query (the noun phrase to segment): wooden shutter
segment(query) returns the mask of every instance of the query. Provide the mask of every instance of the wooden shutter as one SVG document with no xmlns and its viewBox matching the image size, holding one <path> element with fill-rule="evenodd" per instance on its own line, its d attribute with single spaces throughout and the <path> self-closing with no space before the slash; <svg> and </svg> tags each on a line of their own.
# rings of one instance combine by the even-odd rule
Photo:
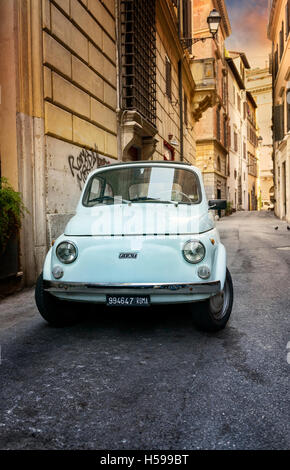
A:
<svg viewBox="0 0 290 470">
<path fill-rule="evenodd" d="M 166 94 L 171 101 L 172 95 L 172 84 L 171 67 L 171 63 L 167 57 L 166 58 Z"/>
<path fill-rule="evenodd" d="M 227 131 L 227 121 L 225 116 L 224 119 L 224 145 L 227 149 L 228 140 Z"/>
<path fill-rule="evenodd" d="M 280 141 L 283 139 L 284 135 L 284 105 L 282 104 L 283 105 L 278 105 L 274 107 L 274 135 L 275 141 Z"/>
<path fill-rule="evenodd" d="M 234 149 L 237 153 L 238 149 L 238 137 L 236 132 L 234 132 Z"/>
<path fill-rule="evenodd" d="M 281 60 L 284 50 L 284 22 L 282 22 L 282 27 L 280 33 L 280 60 Z"/>
<path fill-rule="evenodd" d="M 187 0 L 187 19 L 188 37 L 191 38 L 192 36 L 192 2 L 191 0 Z M 188 49 L 189 53 L 192 54 L 192 45 L 190 45 L 190 46 Z"/>
<path fill-rule="evenodd" d="M 287 7 L 288 5 L 288 24 L 287 37 L 290 32 L 290 0 L 288 0 Z"/>
<path fill-rule="evenodd" d="M 185 92 L 184 95 L 184 122 L 187 127 L 188 124 L 188 103 L 187 98 Z"/>
<path fill-rule="evenodd" d="M 220 136 L 221 138 L 220 131 L 220 111 L 217 107 L 216 114 L 217 130 L 217 140 L 220 141 Z"/>
<path fill-rule="evenodd" d="M 280 111 L 280 115 L 281 131 L 281 141 L 284 137 L 285 133 L 285 129 L 284 112 L 284 101 L 282 105 L 281 106 Z"/>
<path fill-rule="evenodd" d="M 275 52 L 274 67 L 274 79 L 276 78 L 278 71 L 278 45 Z"/>
<path fill-rule="evenodd" d="M 287 96 L 286 94 L 287 100 L 287 132 L 289 132 L 290 130 L 290 88 L 287 92 Z"/>
<path fill-rule="evenodd" d="M 287 40 L 288 36 L 290 29 L 290 0 L 288 0 L 285 9 L 285 30 L 286 38 Z"/>
<path fill-rule="evenodd" d="M 186 42 L 187 49 L 191 54 L 192 52 L 192 46 L 189 44 L 191 43 L 190 39 L 192 36 L 192 1 L 190 0 L 183 0 L 182 3 L 182 19 L 183 33 L 183 37 L 184 39 L 188 39 L 187 44 Z"/>
</svg>

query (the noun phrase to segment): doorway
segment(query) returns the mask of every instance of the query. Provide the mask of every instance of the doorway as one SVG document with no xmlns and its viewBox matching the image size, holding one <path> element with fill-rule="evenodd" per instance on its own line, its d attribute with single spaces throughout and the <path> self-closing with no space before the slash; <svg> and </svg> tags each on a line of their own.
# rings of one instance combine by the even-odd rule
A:
<svg viewBox="0 0 290 470">
<path fill-rule="evenodd" d="M 217 189 L 217 199 L 221 199 L 221 189 Z M 221 219 L 222 215 L 222 211 L 220 210 L 218 210 L 218 215 Z"/>
</svg>

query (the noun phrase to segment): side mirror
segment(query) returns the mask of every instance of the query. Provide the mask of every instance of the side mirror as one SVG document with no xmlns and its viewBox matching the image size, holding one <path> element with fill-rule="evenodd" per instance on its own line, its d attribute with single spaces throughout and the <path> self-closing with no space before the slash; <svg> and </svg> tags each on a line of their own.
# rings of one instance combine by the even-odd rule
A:
<svg viewBox="0 0 290 470">
<path fill-rule="evenodd" d="M 209 210 L 225 210 L 227 207 L 227 201 L 225 200 L 217 199 L 213 199 L 215 200 L 208 200 Z"/>
</svg>

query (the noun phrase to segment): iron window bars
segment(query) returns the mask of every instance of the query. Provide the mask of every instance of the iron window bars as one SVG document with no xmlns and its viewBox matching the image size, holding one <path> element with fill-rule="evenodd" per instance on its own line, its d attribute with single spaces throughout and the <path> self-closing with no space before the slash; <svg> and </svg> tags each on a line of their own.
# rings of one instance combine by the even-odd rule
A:
<svg viewBox="0 0 290 470">
<path fill-rule="evenodd" d="M 121 0 L 121 51 L 122 73 L 122 108 L 128 110 L 136 110 L 153 125 L 156 126 L 156 31 L 155 8 L 156 0 Z"/>
</svg>

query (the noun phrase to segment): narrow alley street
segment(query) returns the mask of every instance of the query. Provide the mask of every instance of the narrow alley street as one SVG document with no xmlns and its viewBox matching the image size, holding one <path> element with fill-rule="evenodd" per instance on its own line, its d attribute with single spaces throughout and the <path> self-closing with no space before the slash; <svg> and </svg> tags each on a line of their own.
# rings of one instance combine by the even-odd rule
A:
<svg viewBox="0 0 290 470">
<path fill-rule="evenodd" d="M 288 449 L 290 442 L 289 411 L 289 394 L 290 346 L 290 234 L 285 223 L 269 212 L 239 212 L 218 222 L 218 228 L 228 253 L 228 265 L 233 278 L 235 299 L 231 319 L 225 330 L 214 334 L 203 333 L 194 328 L 185 307 L 183 311 L 168 307 L 134 310 L 115 310 L 97 313 L 95 308 L 84 307 L 84 320 L 77 325 L 61 329 L 49 327 L 39 315 L 35 306 L 33 289 L 28 289 L 0 301 L 1 390 L 0 395 L 0 449 L 7 449 Z"/>
</svg>

